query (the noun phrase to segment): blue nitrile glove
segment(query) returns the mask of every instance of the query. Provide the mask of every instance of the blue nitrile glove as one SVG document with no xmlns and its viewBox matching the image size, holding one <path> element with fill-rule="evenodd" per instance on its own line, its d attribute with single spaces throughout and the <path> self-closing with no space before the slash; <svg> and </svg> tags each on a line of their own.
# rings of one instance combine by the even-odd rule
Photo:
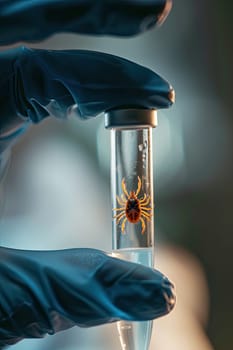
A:
<svg viewBox="0 0 233 350">
<path fill-rule="evenodd" d="M 0 0 L 0 45 L 12 43 L 20 41 L 31 41 L 43 39 L 54 33 L 67 32 L 101 35 L 111 34 L 112 35 L 125 36 L 134 35 L 144 31 L 152 27 L 157 23 L 161 23 L 167 15 L 171 6 L 171 0 L 86 0 L 4 0 Z"/>
<path fill-rule="evenodd" d="M 67 329 L 76 325 L 83 327 L 88 327 L 116 321 L 121 319 L 138 321 L 154 319 L 169 312 L 174 305 L 174 299 L 171 283 L 158 271 L 136 264 L 113 258 L 100 251 L 92 249 L 71 249 L 55 251 L 30 251 L 5 248 L 0 248 L 0 280 L 1 284 L 0 295 L 0 349 L 7 345 L 13 344 L 24 338 L 42 338 L 46 333 L 51 334 Z"/>
<path fill-rule="evenodd" d="M 11 140 L 19 134 L 31 123 L 37 123 L 51 114 L 60 118 L 65 118 L 70 107 L 77 104 L 76 110 L 81 118 L 90 118 L 110 109 L 130 107 L 146 108 L 150 109 L 157 108 L 166 108 L 172 104 L 173 95 L 171 86 L 157 74 L 146 68 L 122 58 L 108 54 L 97 52 L 78 50 L 67 50 L 59 51 L 32 49 L 21 47 L 0 53 L 0 104 L 1 108 L 0 131 L 0 152 L 7 148 Z"/>
</svg>

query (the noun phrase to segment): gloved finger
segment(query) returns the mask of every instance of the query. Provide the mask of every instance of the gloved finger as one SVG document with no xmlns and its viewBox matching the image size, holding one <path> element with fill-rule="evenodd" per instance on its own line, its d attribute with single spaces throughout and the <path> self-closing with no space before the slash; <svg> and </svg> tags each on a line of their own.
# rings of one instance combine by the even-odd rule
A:
<svg viewBox="0 0 233 350">
<path fill-rule="evenodd" d="M 0 19 L 1 23 L 0 40 L 0 45 L 8 44 L 20 41 L 31 41 L 44 39 L 52 34 L 62 32 L 67 32 L 93 34 L 101 35 L 106 34 L 122 36 L 128 36 L 137 34 L 152 27 L 157 23 L 161 23 L 170 11 L 171 5 L 171 0 L 108 0 L 104 1 L 88 0 L 42 0 L 21 1 L 15 0 L 5 0 L 0 2 Z"/>
<path fill-rule="evenodd" d="M 0 276 L 1 280 L 0 299 L 0 344 L 12 344 L 24 338 L 33 338 L 43 337 L 46 333 L 52 334 L 76 325 L 83 327 L 88 327 L 116 321 L 121 319 L 138 321 L 149 320 L 167 314 L 173 307 L 175 302 L 172 283 L 158 271 L 139 265 L 113 258 L 100 251 L 91 249 L 75 249 L 56 251 L 26 251 L 4 248 L 0 248 Z"/>
<path fill-rule="evenodd" d="M 26 121 L 37 123 L 51 114 L 61 118 L 66 117 L 67 111 L 73 105 L 77 105 L 80 117 L 85 118 L 97 115 L 106 110 L 129 106 L 141 108 L 166 108 L 172 104 L 174 95 L 173 90 L 169 83 L 151 70 L 122 58 L 115 56 L 98 52 L 76 50 L 54 51 L 48 50 L 28 49 L 23 47 L 0 53 L 0 95 L 1 117 L 0 132 L 4 133 Z"/>
</svg>

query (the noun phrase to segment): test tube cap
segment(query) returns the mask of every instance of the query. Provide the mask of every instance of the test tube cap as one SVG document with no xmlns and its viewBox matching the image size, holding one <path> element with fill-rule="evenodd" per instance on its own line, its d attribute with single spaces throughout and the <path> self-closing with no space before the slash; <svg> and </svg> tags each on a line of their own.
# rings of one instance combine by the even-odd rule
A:
<svg viewBox="0 0 233 350">
<path fill-rule="evenodd" d="M 153 128 L 157 126 L 157 110 L 153 109 L 116 109 L 105 112 L 105 128 L 110 129 L 119 129 L 144 128 L 153 127 Z"/>
</svg>

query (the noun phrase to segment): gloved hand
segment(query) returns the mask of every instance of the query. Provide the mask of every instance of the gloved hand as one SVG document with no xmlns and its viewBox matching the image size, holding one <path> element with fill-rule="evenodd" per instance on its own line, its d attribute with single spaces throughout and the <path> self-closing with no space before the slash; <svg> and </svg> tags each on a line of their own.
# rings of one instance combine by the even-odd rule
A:
<svg viewBox="0 0 233 350">
<path fill-rule="evenodd" d="M 28 1 L 18 0 L 4 0 L 0 2 L 0 45 L 4 45 L 21 41 L 31 41 L 43 39 L 54 33 L 67 32 L 101 35 L 111 34 L 109 35 L 125 36 L 134 35 L 144 31 L 163 21 L 169 12 L 171 7 L 171 0 L 103 0 L 99 1 L 93 0 L 32 0 Z"/>
<path fill-rule="evenodd" d="M 88 327 L 116 321 L 121 319 L 138 321 L 154 319 L 167 313 L 171 310 L 174 304 L 174 296 L 172 290 L 172 284 L 159 272 L 140 265 L 113 258 L 100 251 L 92 249 L 75 249 L 55 251 L 27 251 L 4 248 L 0 248 L 0 279 L 1 283 L 0 296 L 0 350 L 6 345 L 14 344 L 24 338 L 36 338 L 43 337 L 46 333 L 51 334 L 75 326 Z"/>
<path fill-rule="evenodd" d="M 169 312 L 174 304 L 172 284 L 157 271 L 135 264 L 114 259 L 99 251 L 88 249 L 77 249 L 51 252 L 23 251 L 4 248 L 0 248 L 0 345 L 12 344 L 26 337 L 40 337 L 47 333 L 51 334 L 74 325 L 89 326 L 121 320 L 149 320 Z M 21 47 L 0 53 L 0 103 L 1 109 L 0 132 L 0 155 L 4 154 L 15 140 L 26 130 L 31 123 L 37 123 L 51 115 L 60 118 L 66 118 L 70 108 L 74 108 L 81 119 L 95 116 L 106 110 L 123 107 L 154 108 L 168 107 L 173 101 L 173 91 L 169 84 L 152 71 L 129 61 L 115 56 L 95 52 L 74 50 L 64 51 L 34 50 Z M 151 1 L 122 1 L 101 2 L 91 1 L 21 1 L 7 0 L 0 3 L 0 43 L 10 43 L 20 40 L 31 40 L 45 37 L 52 33 L 63 31 L 72 31 L 93 33 L 130 35 L 139 32 L 142 21 L 150 12 L 153 5 L 158 5 L 156 19 L 160 18 L 167 1 Z M 95 18 L 104 18 L 104 24 Z M 117 20 L 119 25 L 114 25 Z M 36 14 L 32 15 L 36 8 Z M 77 18 L 76 12 L 80 14 Z"/>
<path fill-rule="evenodd" d="M 6 148 L 11 140 L 19 134 L 31 123 L 38 123 L 50 114 L 60 118 L 66 118 L 67 112 L 74 104 L 78 114 L 82 118 L 92 117 L 110 109 L 130 107 L 147 108 L 166 108 L 173 103 L 173 91 L 170 85 L 158 75 L 149 69 L 119 57 L 98 52 L 77 50 L 68 50 L 58 51 L 31 49 L 20 47 L 12 50 L 5 51 L 0 54 L 0 103 L 1 109 L 0 132 L 0 153 Z"/>
</svg>

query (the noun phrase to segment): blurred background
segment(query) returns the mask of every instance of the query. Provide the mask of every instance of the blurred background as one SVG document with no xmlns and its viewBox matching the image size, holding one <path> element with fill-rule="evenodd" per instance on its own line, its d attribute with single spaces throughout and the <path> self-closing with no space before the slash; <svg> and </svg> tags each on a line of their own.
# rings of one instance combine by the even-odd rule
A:
<svg viewBox="0 0 233 350">
<path fill-rule="evenodd" d="M 232 330 L 233 290 L 232 265 L 233 233 L 232 211 L 233 193 L 233 167 L 232 163 L 233 149 L 233 101 L 232 97 L 233 63 L 233 3 L 229 0 L 222 2 L 214 0 L 175 1 L 170 15 L 162 26 L 134 38 L 126 39 L 72 35 L 57 35 L 39 44 L 29 45 L 33 47 L 56 49 L 88 49 L 119 55 L 150 68 L 169 81 L 176 91 L 176 104 L 169 110 L 161 110 L 158 115 L 159 125 L 154 132 L 155 199 L 156 205 L 156 265 L 176 283 L 178 297 L 177 306 L 170 316 L 157 321 L 155 325 L 151 349 L 208 349 L 231 350 L 233 342 Z M 74 117 L 66 122 L 50 118 L 37 126 L 33 126 L 13 149 L 7 174 L 1 182 L 0 245 L 28 249 L 57 249 L 88 246 L 105 250 L 111 250 L 111 222 L 110 203 L 109 132 L 105 130 L 103 116 L 99 116 L 93 120 L 81 121 Z M 26 340 L 12 347 L 17 350 L 23 349 L 39 350 L 60 349 L 73 350 L 120 349 L 115 326 L 104 326 L 86 330 L 76 328 L 42 340 Z M 91 196 L 93 221 L 88 220 Z M 181 340 L 188 336 L 189 342 Z"/>
</svg>

